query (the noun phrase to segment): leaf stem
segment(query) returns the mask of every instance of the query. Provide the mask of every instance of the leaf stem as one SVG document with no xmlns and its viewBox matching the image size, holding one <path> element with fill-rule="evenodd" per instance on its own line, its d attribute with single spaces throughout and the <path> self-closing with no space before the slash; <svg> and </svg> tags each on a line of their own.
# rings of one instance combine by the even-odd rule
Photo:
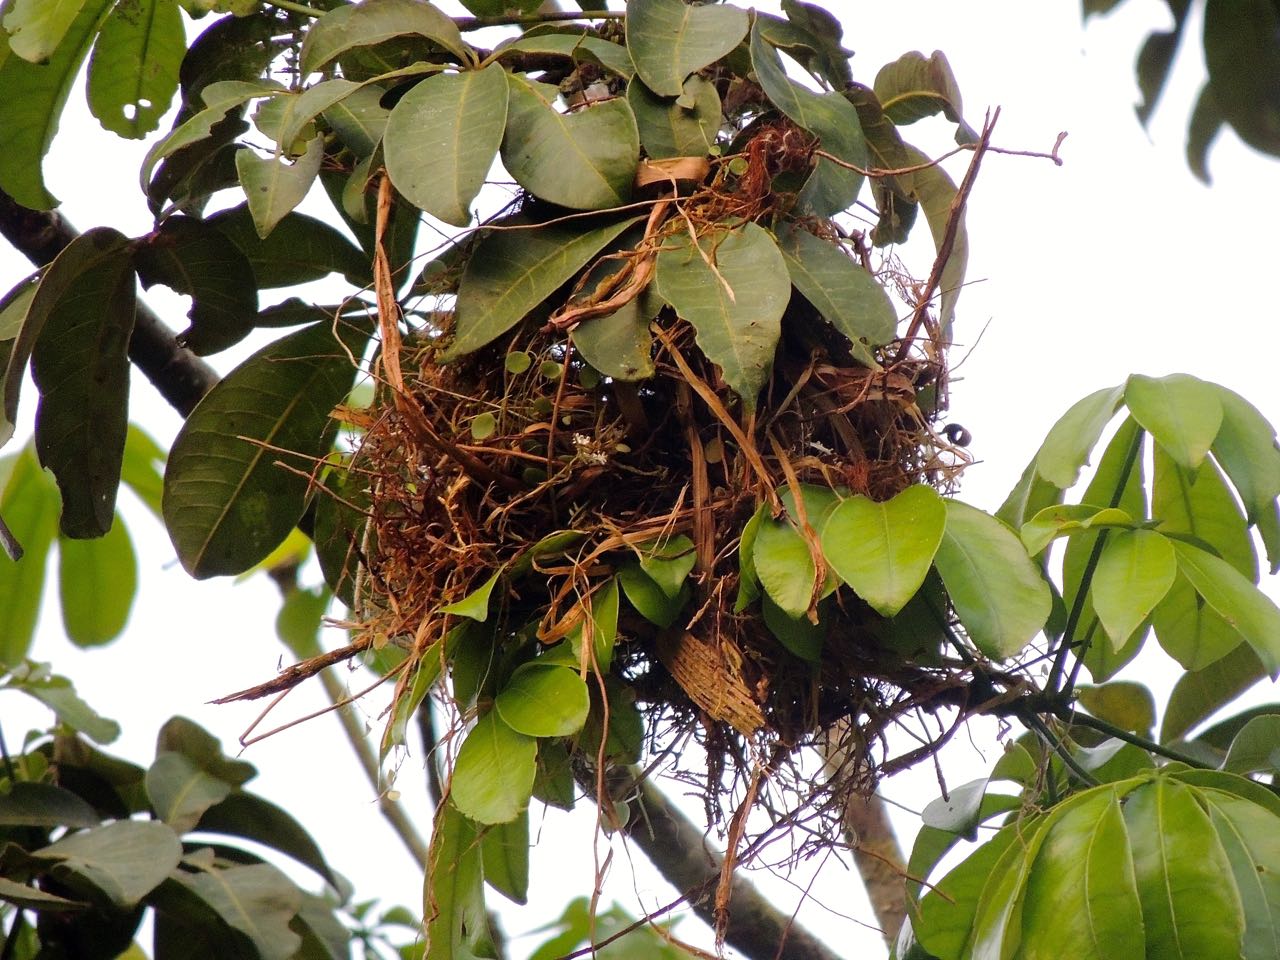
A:
<svg viewBox="0 0 1280 960">
<path fill-rule="evenodd" d="M 271 6 L 284 11 L 314 18 L 319 18 L 326 12 L 314 9 L 301 3 L 293 2 L 293 0 L 262 0 L 266 5 Z"/>
<path fill-rule="evenodd" d="M 1054 710 L 1054 715 L 1068 723 L 1087 727 L 1146 750 L 1157 755 L 1201 769 L 1214 769 L 1213 767 L 1187 754 L 1145 738 L 1091 715 L 1076 713 L 1069 707 L 1064 704 Z"/>
<path fill-rule="evenodd" d="M 1105 528 L 1100 531 L 1091 551 L 1080 581 L 1047 682 L 1047 689 L 1054 695 L 1060 692 L 1059 688 L 1065 668 L 1067 656 L 1074 644 L 1074 634 L 1079 625 L 1095 571 L 1110 530 Z M 1122 498 L 1138 454 L 1141 449 L 1144 431 L 1137 429 L 1127 451 L 1118 482 L 1112 494 L 1108 507 L 1117 508 Z M 1062 692 L 1069 695 L 1078 671 L 1073 671 L 1072 680 Z M 1087 648 L 1087 641 L 1076 655 L 1081 658 Z"/>
<path fill-rule="evenodd" d="M 486 17 L 457 17 L 453 19 L 461 32 L 468 32 L 492 26 L 515 25 L 535 25 L 543 23 L 583 20 L 623 20 L 626 15 L 626 11 L 597 10 L 599 11 L 553 11 L 529 14 L 514 14 Z"/>
<path fill-rule="evenodd" d="M 1099 786 L 1100 782 L 1084 769 L 1072 755 L 1066 746 L 1035 713 L 1028 710 L 1021 713 L 1020 718 L 1022 722 L 1036 733 L 1059 757 L 1071 773 L 1084 784 L 1089 787 Z"/>
</svg>

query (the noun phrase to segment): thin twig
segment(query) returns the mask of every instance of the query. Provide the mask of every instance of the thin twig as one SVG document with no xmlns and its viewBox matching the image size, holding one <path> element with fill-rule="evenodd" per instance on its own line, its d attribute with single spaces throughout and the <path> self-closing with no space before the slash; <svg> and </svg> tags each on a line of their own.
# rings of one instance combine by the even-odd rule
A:
<svg viewBox="0 0 1280 960">
<path fill-rule="evenodd" d="M 1059 148 L 1068 135 L 1068 131 L 1060 131 L 1050 152 L 1019 150 L 990 146 L 982 147 L 981 142 L 962 144 L 930 161 L 899 168 L 882 168 L 874 167 L 866 168 L 844 160 L 819 148 L 813 150 L 813 154 L 839 166 L 872 178 L 892 177 L 916 172 L 937 166 L 945 160 L 964 152 L 982 149 L 988 153 L 1044 159 L 1048 159 L 1058 166 L 1062 166 L 1064 162 L 1059 153 Z"/>
<path fill-rule="evenodd" d="M 527 14 L 513 14 L 485 17 L 457 17 L 453 20 L 461 32 L 469 32 L 493 26 L 514 25 L 535 25 L 543 23 L 585 20 L 621 20 L 626 18 L 626 11 L 593 10 L 595 11 L 552 11 Z"/>
</svg>

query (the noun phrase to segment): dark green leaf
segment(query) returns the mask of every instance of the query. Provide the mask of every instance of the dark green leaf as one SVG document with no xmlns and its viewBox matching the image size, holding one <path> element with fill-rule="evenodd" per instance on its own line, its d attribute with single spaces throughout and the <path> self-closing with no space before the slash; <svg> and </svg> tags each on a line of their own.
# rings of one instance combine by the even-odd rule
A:
<svg viewBox="0 0 1280 960">
<path fill-rule="evenodd" d="M 726 383 L 741 399 L 746 410 L 755 410 L 758 395 L 769 375 L 781 329 L 781 318 L 790 299 L 790 285 L 784 260 L 771 234 L 755 223 L 736 228 L 718 227 L 699 237 L 696 244 L 685 231 L 663 247 L 657 256 L 656 279 L 659 293 L 696 331 L 698 345 L 709 360 L 719 367 Z"/>
<path fill-rule="evenodd" d="M 117 516 L 114 524 L 103 537 L 92 540 L 74 540 L 64 537 L 59 540 L 59 575 L 62 616 L 67 635 L 79 647 L 103 645 L 118 637 L 126 625 L 137 590 L 137 563 L 131 539 L 122 518 Z"/>
<path fill-rule="evenodd" d="M 1280 64 L 1280 12 L 1271 0 L 1207 0 L 1204 9 L 1203 45 L 1210 86 L 1217 108 L 1244 142 L 1256 149 L 1280 157 Z"/>
<path fill-rule="evenodd" d="M 567 736 L 578 732 L 585 721 L 589 707 L 589 695 L 586 683 L 575 670 L 565 666 L 533 662 L 524 664 L 516 669 L 495 700 L 496 712 L 506 724 L 518 733 L 533 737 Z"/>
<path fill-rule="evenodd" d="M 1184 374 L 1175 374 L 1162 378 L 1152 378 L 1134 374 L 1128 379 L 1124 391 L 1124 399 L 1132 415 L 1174 459 L 1181 466 L 1189 470 L 1199 467 L 1218 433 L 1223 419 L 1223 409 L 1219 394 L 1213 385 Z"/>
<path fill-rule="evenodd" d="M 563 25 L 556 28 L 556 32 L 528 32 L 521 36 L 501 44 L 494 50 L 498 58 L 509 52 L 562 55 L 578 62 L 595 63 L 628 80 L 634 75 L 635 68 L 625 47 L 581 31 L 571 33 L 572 25 Z"/>
<path fill-rule="evenodd" d="M 162 727 L 157 736 L 157 756 L 166 752 L 176 752 L 188 758 L 198 767 L 219 779 L 238 787 L 257 775 L 254 766 L 246 761 L 227 757 L 223 752 L 218 740 L 194 722 L 181 716 L 176 716 L 169 719 Z"/>
<path fill-rule="evenodd" d="M 677 97 L 681 95 L 684 81 L 691 74 L 724 57 L 738 46 L 749 28 L 746 11 L 730 6 L 690 6 L 679 0 L 634 0 L 627 9 L 627 47 L 638 74 L 649 88 L 660 96 Z"/>
<path fill-rule="evenodd" d="M 588 363 L 602 374 L 616 380 L 633 381 L 648 379 L 655 371 L 652 355 L 652 337 L 648 326 L 662 308 L 662 302 L 649 285 L 640 295 L 609 315 L 586 320 L 573 330 L 573 343 Z"/>
<path fill-rule="evenodd" d="M 246 791 L 236 790 L 219 803 L 204 812 L 194 829 L 203 833 L 215 833 L 244 838 L 281 852 L 312 869 L 335 890 L 341 891 L 345 887 L 341 877 L 330 868 L 317 844 L 292 814 L 262 797 Z"/>
<path fill-rule="evenodd" d="M 1181 36 L 1184 19 L 1179 18 L 1172 31 L 1152 31 L 1143 42 L 1138 54 L 1135 69 L 1142 100 L 1135 108 L 1140 122 L 1144 127 L 1148 125 L 1171 69 Z"/>
<path fill-rule="evenodd" d="M 250 939 L 262 960 L 291 960 L 301 945 L 301 939 L 290 926 L 302 903 L 302 891 L 277 868 L 267 863 L 226 867 L 191 874 L 177 873 L 175 878 L 207 905 L 228 925 Z"/>
<path fill-rule="evenodd" d="M 612 222 L 584 231 L 580 227 L 527 225 L 518 221 L 505 226 L 527 226 L 528 229 L 496 231 L 483 238 L 468 261 L 459 286 L 454 340 L 442 358 L 447 361 L 467 354 L 483 346 L 514 326 L 528 313 L 581 269 L 601 249 L 635 221 L 631 219 Z"/>
<path fill-rule="evenodd" d="M 936 251 L 941 251 L 953 213 L 952 208 L 958 196 L 957 188 L 948 174 L 938 165 L 931 165 L 898 176 L 896 180 L 899 187 L 924 211 Z M 968 237 L 963 210 L 961 207 L 950 252 L 942 271 L 939 287 L 939 318 L 946 342 L 950 342 L 950 331 L 958 298 L 965 281 L 969 251 Z M 928 157 L 908 144 L 905 148 L 907 164 L 914 167 L 928 162 Z"/>
<path fill-rule="evenodd" d="M 868 167 L 869 155 L 856 108 L 839 93 L 816 94 L 787 77 L 771 37 L 772 22 L 758 17 L 752 29 L 750 47 L 753 68 L 768 99 L 790 119 L 818 138 L 821 149 L 847 164 L 862 168 Z M 855 201 L 863 181 L 862 174 L 821 157 L 798 199 L 799 206 L 815 216 L 826 217 L 845 209 Z"/>
<path fill-rule="evenodd" d="M 186 51 L 186 37 L 177 0 L 134 0 L 130 3 L 116 5 L 103 24 L 90 61 L 88 80 L 88 101 L 91 110 L 105 128 L 123 137 L 140 139 L 157 128 L 179 86 L 179 69 Z"/>
<path fill-rule="evenodd" d="M 526 904 L 528 895 L 530 841 L 529 834 L 529 816 L 527 810 L 510 823 L 489 826 L 480 836 L 480 845 L 484 877 L 487 883 L 517 904 Z"/>
<path fill-rule="evenodd" d="M 23 53 L 0 58 L 0 88 L 5 92 L 0 101 L 0 130 L 4 130 L 4 149 L 0 151 L 0 187 L 21 205 L 38 210 L 49 210 L 59 202 L 46 189 L 42 174 L 42 162 L 57 131 L 61 114 L 72 86 L 95 37 L 99 23 L 114 0 L 59 0 L 58 9 L 72 12 L 73 18 L 65 29 L 37 30 Z M 26 0 L 25 5 L 33 18 L 43 19 L 50 9 L 46 0 Z M 6 30 L 12 31 L 14 10 L 5 18 Z M 20 41 L 14 51 L 24 49 Z M 0 43 L 0 49 L 8 49 L 8 44 Z"/>
<path fill-rule="evenodd" d="M 48 553 L 57 531 L 58 499 L 53 482 L 40 468 L 32 452 L 28 448 L 19 454 L 0 499 L 0 513 L 25 553 L 15 562 L 0 557 L 0 664 L 11 666 L 21 663 L 28 653 L 33 639 L 45 581 Z"/>
<path fill-rule="evenodd" d="M 886 115 L 897 125 L 905 125 L 941 112 L 958 127 L 956 137 L 958 143 L 971 143 L 977 140 L 976 133 L 964 122 L 962 99 L 951 67 L 942 51 L 936 50 L 928 59 L 920 51 L 912 51 L 880 69 L 874 81 L 874 91 Z"/>
<path fill-rule="evenodd" d="M 627 88 L 627 99 L 636 118 L 640 141 L 650 159 L 694 156 L 701 157 L 713 152 L 721 122 L 721 99 L 713 83 L 695 74 L 686 80 L 679 99 L 665 98 L 655 94 L 638 78 L 632 79 Z"/>
<path fill-rule="evenodd" d="M 232 784 L 210 775 L 182 754 L 174 752 L 161 752 L 146 774 L 146 790 L 152 806 L 158 816 L 178 834 L 184 834 L 192 830 L 206 810 L 224 800 L 232 789 Z"/>
<path fill-rule="evenodd" d="M 1168 743 L 1177 740 L 1224 705 L 1232 701 L 1267 675 L 1252 647 L 1242 644 L 1225 656 L 1201 670 L 1185 673 L 1175 684 L 1165 708 L 1160 734 L 1161 742 Z"/>
<path fill-rule="evenodd" d="M 30 308 L 22 336 L 38 336 L 32 351 L 32 377 L 41 394 L 36 420 L 36 447 L 42 463 L 53 471 L 62 496 L 61 530 L 68 536 L 79 538 L 102 536 L 112 525 L 126 433 L 129 378 L 128 342 L 134 325 L 135 281 L 128 239 L 111 228 L 95 228 L 76 238 L 47 269 Z"/>
<path fill-rule="evenodd" d="M 179 337 L 179 342 L 200 356 L 215 353 L 234 345 L 254 328 L 258 307 L 257 284 L 250 263 L 233 242 L 210 222 L 179 216 L 169 218 L 139 244 L 135 260 L 141 281 L 147 289 L 159 282 L 192 299 L 192 306 L 188 314 L 191 324 Z"/>
<path fill-rule="evenodd" d="M 876 364 L 869 349 L 888 343 L 895 334 L 897 318 L 893 305 L 883 287 L 865 270 L 856 264 L 838 245 L 821 239 L 798 227 L 781 237 L 779 243 L 792 282 L 796 288 L 852 344 L 854 356 L 870 365 Z"/>
<path fill-rule="evenodd" d="M 1004 659 L 1017 653 L 1039 632 L 1049 615 L 1051 603 L 1050 589 L 1014 533 L 990 515 L 955 500 L 945 500 L 947 511 L 946 528 L 934 562 L 970 639 L 988 656 Z"/>
<path fill-rule="evenodd" d="M 1254 773 L 1273 773 L 1280 768 L 1280 715 L 1262 715 L 1249 720 L 1233 739 L 1222 765 L 1222 770 L 1242 775 Z"/>
<path fill-rule="evenodd" d="M 774 602 L 770 595 L 761 596 L 761 612 L 765 625 L 786 650 L 795 656 L 812 664 L 820 664 L 825 630 L 820 624 L 815 624 L 803 615 L 793 616 Z"/>
<path fill-rule="evenodd" d="M 1205 184 L 1209 184 L 1211 180 L 1207 167 L 1207 157 L 1210 148 L 1227 121 L 1216 101 L 1211 84 L 1207 83 L 1202 86 L 1191 113 L 1185 150 L 1188 164 L 1195 176 Z"/>
<path fill-rule="evenodd" d="M 44 892 L 38 888 L 0 877 L 0 900 L 24 908 L 39 912 L 53 912 L 85 909 L 88 905 Z M 15 940 L 18 945 L 19 956 L 35 955 L 34 943 L 30 953 L 23 953 L 23 947 L 20 940 Z"/>
<path fill-rule="evenodd" d="M 887 501 L 879 503 L 858 495 L 841 503 L 830 515 L 821 531 L 823 554 L 835 572 L 861 597 L 883 616 L 894 617 L 918 591 L 933 562 L 943 538 L 947 520 L 947 507 L 933 489 L 923 485 L 913 485 Z"/>
<path fill-rule="evenodd" d="M 153 822 L 122 820 L 68 835 L 56 842 L 33 852 L 32 856 L 40 860 L 58 864 L 61 869 L 87 880 L 115 904 L 122 907 L 132 906 L 153 889 L 176 867 L 182 855 L 181 843 L 169 825 Z"/>
<path fill-rule="evenodd" d="M 258 236 L 246 203 L 208 217 L 208 222 L 225 234 L 248 261 L 257 285 L 263 288 L 292 286 L 324 278 L 333 272 L 340 273 L 353 285 L 364 286 L 371 275 L 370 260 L 333 226 L 307 215 L 293 212 L 281 219 L 266 239 Z"/>
<path fill-rule="evenodd" d="M 85 828 L 98 826 L 102 818 L 86 801 L 71 791 L 49 783 L 18 781 L 8 785 L 7 792 L 0 793 L 0 825 L 9 826 L 53 827 L 60 826 Z"/>
<path fill-rule="evenodd" d="M 799 0 L 782 0 L 781 7 L 791 24 L 804 34 L 807 45 L 814 53 L 807 61 L 801 61 L 809 72 L 819 74 L 835 89 L 842 90 L 853 82 L 849 61 L 854 52 L 842 46 L 843 28 L 837 15 L 816 3 L 803 2 Z M 789 49 L 794 57 L 799 53 L 793 45 Z"/>
<path fill-rule="evenodd" d="M 651 578 L 637 564 L 624 566 L 619 570 L 618 579 L 622 589 L 631 605 L 646 619 L 664 629 L 675 623 L 691 595 L 687 585 L 683 585 L 675 597 L 671 597 Z"/>
<path fill-rule="evenodd" d="M 318 324 L 296 332 L 260 350 L 222 380 L 188 418 L 173 445 L 165 477 L 164 515 L 183 566 L 196 578 L 244 572 L 267 556 L 292 528 L 303 513 L 312 460 L 327 453 L 337 428 L 329 413 L 348 393 L 355 372 L 348 349 L 358 355 L 366 332 L 345 327 L 342 345 L 335 341 L 329 324 Z M 293 451 L 303 476 L 275 466 L 283 451 Z"/>
<path fill-rule="evenodd" d="M 531 795 L 536 763 L 537 739 L 514 730 L 502 720 L 495 710 L 478 719 L 459 750 L 451 780 L 450 795 L 458 809 L 477 822 L 486 824 L 503 823 L 512 820 L 526 807 Z"/>
<path fill-rule="evenodd" d="M 365 46 L 372 46 L 397 37 L 418 36 L 434 41 L 461 60 L 467 60 L 469 50 L 453 20 L 430 3 L 413 0 L 368 0 L 358 5 L 337 7 L 312 24 L 306 35 L 300 55 L 300 68 L 304 75 L 316 72 L 348 50 Z"/>
<path fill-rule="evenodd" d="M 499 150 L 507 118 L 508 86 L 504 69 L 493 63 L 483 70 L 435 75 L 414 86 L 393 108 L 386 129 L 384 146 L 387 170 L 396 186 L 405 197 L 431 215 L 456 226 L 467 226 L 471 220 L 471 204 L 480 190 Z"/>
<path fill-rule="evenodd" d="M 506 74 L 510 83 L 507 124 L 501 147 L 503 164 L 520 185 L 541 199 L 577 210 L 605 209 L 625 204 L 630 198 L 639 155 L 639 136 L 634 116 L 625 99 L 616 98 L 594 103 L 567 114 L 556 109 L 558 87 L 535 81 L 522 74 Z"/>
</svg>

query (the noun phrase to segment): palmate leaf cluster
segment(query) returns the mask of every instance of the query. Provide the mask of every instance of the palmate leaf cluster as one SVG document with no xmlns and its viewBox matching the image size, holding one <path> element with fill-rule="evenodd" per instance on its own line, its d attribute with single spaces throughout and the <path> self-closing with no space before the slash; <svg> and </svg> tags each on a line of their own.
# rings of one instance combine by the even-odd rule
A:
<svg viewBox="0 0 1280 960">
<path fill-rule="evenodd" d="M 38 390 L 35 447 L 7 461 L 0 513 L 28 555 L 0 576 L 1 659 L 15 670 L 27 654 L 49 547 L 58 542 L 67 629 L 80 644 L 110 640 L 127 619 L 133 554 L 115 505 L 121 479 L 160 511 L 183 566 L 196 577 L 242 574 L 307 530 L 332 593 L 356 607 L 372 490 L 335 444 L 339 418 L 358 433 L 379 419 L 344 405 L 380 332 L 405 335 L 405 357 L 439 370 L 478 369 L 506 383 L 566 384 L 613 398 L 673 375 L 672 335 L 687 329 L 742 458 L 776 399 L 780 359 L 797 345 L 863 376 L 927 425 L 937 413 L 924 386 L 899 372 L 902 298 L 870 270 L 869 245 L 899 244 L 921 222 L 942 251 L 924 355 L 946 352 L 968 247 L 955 183 L 901 136 L 908 124 L 941 115 L 962 145 L 977 145 L 945 56 L 909 53 L 858 84 L 835 17 L 817 5 L 787 1 L 782 18 L 676 0 L 631 0 L 624 15 L 530 26 L 484 49 L 472 27 L 419 0 L 300 4 L 17 0 L 7 8 L 0 62 L 0 189 L 33 209 L 54 205 L 40 167 L 78 72 L 87 59 L 89 105 L 109 130 L 141 138 L 179 95 L 178 118 L 148 149 L 139 184 L 157 225 L 141 238 L 98 226 L 0 301 L 0 441 L 12 435 L 25 370 Z M 916 481 L 878 494 L 807 475 L 759 493 L 719 551 L 728 614 L 761 624 L 776 656 L 808 679 L 832 661 L 832 625 L 852 609 L 897 667 L 970 685 L 963 709 L 1004 711 L 1032 726 L 989 779 L 1020 784 L 1019 796 L 988 795 L 984 781 L 931 808 L 909 869 L 940 892 L 918 891 L 901 956 L 1050 956 L 1064 942 L 1081 956 L 1161 954 L 1171 937 L 1201 937 L 1208 955 L 1267 956 L 1276 891 L 1271 756 L 1275 717 L 1266 709 L 1190 734 L 1253 680 L 1280 672 L 1280 610 L 1258 590 L 1257 534 L 1274 571 L 1280 552 L 1280 457 L 1272 424 L 1234 392 L 1189 377 L 1135 378 L 1081 400 L 1057 423 L 1003 508 L 993 516 Z M 708 579 L 689 531 L 654 531 L 596 559 L 603 570 L 546 638 L 537 629 L 553 574 L 591 546 L 584 531 L 556 528 L 461 576 L 423 622 L 442 627 L 426 651 L 399 636 L 373 659 L 401 683 L 383 742 L 383 759 L 439 683 L 467 717 L 433 833 L 423 905 L 429 957 L 491 954 L 484 909 L 485 885 L 520 903 L 529 889 L 530 799 L 571 806 L 582 765 L 641 760 L 645 721 L 621 669 L 630 630 L 671 637 L 705 604 Z M 157 488 L 159 453 L 128 429 L 129 349 L 140 281 L 192 297 L 184 345 L 214 355 L 263 330 L 292 328 L 233 369 L 187 418 Z M 181 858 L 116 907 L 171 909 L 161 892 L 275 869 L 182 849 L 183 834 L 244 791 L 181 750 L 164 750 L 114 824 L 65 822 L 73 847 L 150 810 L 148 830 Z M 1156 735 L 1149 691 L 1115 676 L 1152 634 L 1185 669 Z M 244 956 L 296 957 L 312 900 L 271 915 L 273 939 L 245 932 L 204 898 Z M 1 860 L 5 883 L 85 881 L 42 838 Z M 500 404 L 461 422 L 451 444 L 491 451 L 509 429 Z M 1002 813 L 1008 825 L 943 879 L 930 875 L 955 840 Z M 206 809 L 165 812 L 166 768 L 186 765 Z M 338 274 L 351 286 L 351 299 L 320 305 L 274 292 Z M 421 269 L 415 257 L 424 220 L 461 231 Z M 749 739 L 764 725 L 759 703 L 713 718 Z M 295 209 L 318 185 L 345 231 Z M 328 595 L 295 593 L 286 612 L 317 624 Z M 180 13 L 220 15 L 186 49 Z M 1063 502 L 1122 408 L 1085 490 Z M 497 171 L 515 200 L 495 212 L 484 190 Z M 548 480 L 533 469 L 504 477 L 522 495 Z M 108 603 L 86 604 L 66 584 L 88 580 Z M 0 886 L 0 899 L 39 911 L 29 893 Z M 581 911 L 569 910 L 563 940 L 582 941 Z M 1019 668 L 1042 654 L 1051 667 L 1042 683 Z M 848 212 L 861 201 L 876 219 L 866 234 Z M 470 12 L 507 19 L 508 5 L 476 2 Z M 1064 539 L 1060 577 L 1048 555 Z"/>
</svg>

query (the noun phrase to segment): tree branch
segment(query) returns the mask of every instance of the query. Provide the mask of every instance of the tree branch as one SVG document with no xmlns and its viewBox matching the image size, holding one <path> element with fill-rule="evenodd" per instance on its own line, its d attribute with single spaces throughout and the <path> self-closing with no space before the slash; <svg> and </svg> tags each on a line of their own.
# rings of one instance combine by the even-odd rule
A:
<svg viewBox="0 0 1280 960">
<path fill-rule="evenodd" d="M 217 383 L 219 376 L 211 366 L 178 344 L 172 332 L 150 308 L 138 302 L 134 329 L 129 346 L 129 356 L 170 405 L 182 416 L 187 416 L 203 396 Z M 38 268 L 48 264 L 80 233 L 57 211 L 44 212 L 30 210 L 18 204 L 4 192 L 0 190 L 0 233 Z"/>
</svg>

